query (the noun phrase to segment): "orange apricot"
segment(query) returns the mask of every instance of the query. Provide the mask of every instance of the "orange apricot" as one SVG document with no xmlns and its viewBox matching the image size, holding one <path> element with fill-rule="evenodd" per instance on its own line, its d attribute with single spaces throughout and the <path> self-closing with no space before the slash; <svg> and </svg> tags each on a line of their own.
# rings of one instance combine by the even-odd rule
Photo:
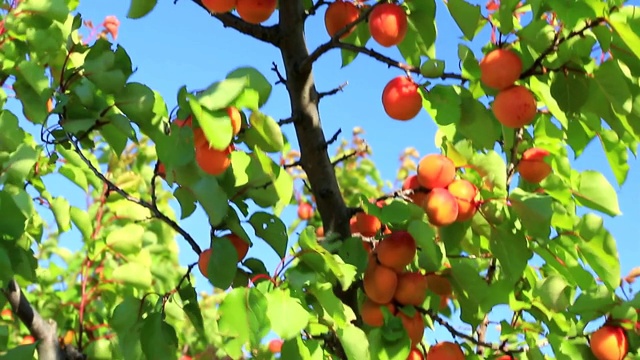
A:
<svg viewBox="0 0 640 360">
<path fill-rule="evenodd" d="M 174 122 L 178 127 L 182 127 L 186 126 L 188 127 L 192 127 L 192 116 L 190 115 L 185 119 L 175 119 Z"/>
<path fill-rule="evenodd" d="M 422 305 L 426 297 L 428 285 L 425 275 L 418 272 L 406 272 L 398 275 L 398 284 L 393 298 L 399 303 L 403 305 L 411 305 L 418 306 Z"/>
<path fill-rule="evenodd" d="M 460 346 L 454 343 L 445 341 L 432 346 L 427 353 L 427 360 L 464 360 L 465 356 Z"/>
<path fill-rule="evenodd" d="M 426 198 L 427 194 L 426 192 L 416 191 L 422 189 L 422 187 L 418 180 L 418 176 L 414 174 L 406 178 L 402 186 L 402 190 L 407 190 L 411 189 L 415 192 L 407 197 L 412 200 L 413 203 L 421 207 L 422 207 Z"/>
<path fill-rule="evenodd" d="M 530 148 L 524 152 L 520 161 L 518 164 L 518 172 L 522 178 L 531 183 L 538 183 L 546 178 L 552 171 L 552 169 L 550 165 L 544 161 L 545 157 L 549 156 L 550 152 L 541 148 Z"/>
<path fill-rule="evenodd" d="M 269 19 L 274 12 L 277 6 L 277 0 L 237 0 L 236 6 L 236 10 L 239 16 L 245 21 L 252 24 L 259 24 Z"/>
<path fill-rule="evenodd" d="M 382 102 L 384 110 L 389 117 L 396 120 L 405 121 L 410 120 L 417 116 L 422 108 L 422 97 L 418 89 L 418 85 L 409 77 L 405 76 L 398 76 L 387 83 L 382 93 Z"/>
<path fill-rule="evenodd" d="M 244 240 L 237 235 L 232 233 L 230 234 L 225 235 L 222 237 L 227 237 L 235 248 L 237 252 L 238 256 L 238 261 L 241 261 L 245 257 L 248 252 L 250 246 L 249 243 Z"/>
<path fill-rule="evenodd" d="M 618 326 L 612 325 L 604 325 L 592 334 L 590 338 L 590 347 L 593 354 L 598 360 L 622 360 L 626 355 L 628 351 L 628 340 L 624 329 Z"/>
<path fill-rule="evenodd" d="M 299 203 L 297 212 L 298 216 L 301 220 L 309 220 L 313 215 L 313 208 L 309 203 L 305 202 L 301 202 Z"/>
<path fill-rule="evenodd" d="M 519 128 L 531 124 L 535 118 L 537 113 L 537 102 L 532 92 L 524 86 L 513 86 L 500 92 L 495 98 L 491 106 L 493 114 L 500 123 L 509 128 Z"/>
<path fill-rule="evenodd" d="M 236 5 L 236 0 L 202 0 L 202 5 L 208 10 L 212 13 L 226 13 L 232 11 Z"/>
<path fill-rule="evenodd" d="M 440 154 L 428 154 L 420 159 L 417 170 L 417 178 L 420 185 L 428 189 L 441 188 L 446 188 L 454 180 L 456 173 L 456 169 L 452 160 L 445 156 Z"/>
<path fill-rule="evenodd" d="M 353 2 L 340 0 L 333 1 L 335 2 L 330 3 L 326 10 L 324 19 L 325 23 L 325 27 L 328 34 L 331 37 L 351 23 L 357 20 L 359 16 L 359 10 Z M 355 26 L 339 37 L 343 40 L 357 28 Z"/>
<path fill-rule="evenodd" d="M 390 47 L 400 44 L 406 36 L 408 24 L 407 15 L 404 9 L 399 5 L 392 3 L 384 3 L 376 6 L 370 13 L 368 21 L 371 36 L 376 42 L 385 47 Z"/>
<path fill-rule="evenodd" d="M 53 103 L 53 99 L 51 98 L 49 98 L 46 104 L 47 106 L 47 110 L 48 112 L 52 112 L 54 108 Z"/>
<path fill-rule="evenodd" d="M 509 355 L 503 355 L 496 359 L 497 360 L 515 360 L 515 358 Z"/>
<path fill-rule="evenodd" d="M 497 49 L 489 52 L 479 63 L 481 74 L 481 81 L 488 87 L 498 90 L 503 90 L 513 85 L 518 79 L 523 69 L 523 65 L 519 56 L 511 50 L 505 49 Z"/>
<path fill-rule="evenodd" d="M 34 337 L 30 335 L 25 335 L 27 336 L 24 336 L 19 345 L 26 345 L 31 344 L 35 342 L 35 338 Z"/>
<path fill-rule="evenodd" d="M 452 294 L 452 287 L 449 279 L 441 275 L 433 274 L 427 274 L 426 277 L 428 288 L 430 290 L 439 296 L 449 298 Z"/>
<path fill-rule="evenodd" d="M 453 195 L 457 202 L 458 206 L 458 215 L 456 219 L 457 222 L 461 222 L 469 220 L 475 215 L 477 208 L 476 198 L 478 194 L 478 190 L 476 186 L 468 180 L 460 179 L 453 181 L 446 189 Z"/>
<path fill-rule="evenodd" d="M 360 309 L 360 313 L 362 318 L 362 321 L 369 326 L 378 327 L 382 326 L 384 323 L 384 316 L 382 308 L 386 306 L 392 314 L 395 314 L 396 309 L 393 303 L 381 304 L 372 301 L 371 299 L 367 298 L 363 303 Z"/>
<path fill-rule="evenodd" d="M 357 232 L 366 237 L 372 237 L 376 235 L 381 229 L 382 225 L 380 221 L 377 217 L 363 212 L 357 213 L 355 218 L 356 220 L 355 226 L 357 230 Z"/>
<path fill-rule="evenodd" d="M 268 347 L 270 352 L 275 354 L 281 352 L 284 341 L 281 339 L 274 339 L 269 342 Z"/>
<path fill-rule="evenodd" d="M 405 267 L 413 261 L 416 255 L 417 247 L 415 240 L 409 232 L 405 231 L 394 231 L 377 244 L 376 249 L 377 258 L 380 263 L 381 264 L 398 272 L 402 271 Z"/>
<path fill-rule="evenodd" d="M 316 236 L 319 237 L 324 237 L 325 233 L 324 235 L 324 230 L 323 226 L 319 226 L 321 227 L 316 228 Z"/>
<path fill-rule="evenodd" d="M 456 199 L 447 189 L 441 188 L 433 188 L 427 195 L 423 208 L 428 217 L 430 224 L 437 226 L 446 226 L 455 222 L 458 217 L 458 203 Z"/>
<path fill-rule="evenodd" d="M 425 325 L 424 318 L 418 311 L 415 311 L 413 318 L 400 311 L 397 316 L 402 320 L 403 325 L 406 330 L 411 341 L 411 346 L 414 347 L 423 339 Z"/>
<path fill-rule="evenodd" d="M 362 245 L 365 250 L 367 253 L 371 253 L 373 250 L 373 243 L 369 241 L 362 240 Z"/>
<path fill-rule="evenodd" d="M 350 220 L 350 230 L 352 235 L 355 234 L 359 233 L 359 229 L 357 223 L 357 217 L 352 217 Z"/>
<path fill-rule="evenodd" d="M 396 272 L 391 269 L 376 263 L 374 258 L 370 256 L 368 265 L 363 277 L 363 287 L 366 294 L 372 301 L 381 304 L 385 304 L 391 302 L 397 286 L 398 280 Z"/>
<path fill-rule="evenodd" d="M 208 271 L 207 272 L 209 262 L 210 260 L 212 250 L 210 248 L 201 252 L 198 259 L 198 267 L 200 271 L 203 276 L 208 277 L 207 275 Z"/>
<path fill-rule="evenodd" d="M 407 360 L 425 360 L 423 353 L 417 348 L 415 347 L 413 348 L 412 348 L 407 358 Z"/>
<path fill-rule="evenodd" d="M 196 162 L 204 172 L 215 176 L 220 175 L 228 169 L 231 163 L 230 155 L 234 148 L 233 143 L 226 149 L 221 151 L 212 148 L 206 143 L 202 143 L 195 147 L 195 154 Z"/>
<path fill-rule="evenodd" d="M 242 117 L 239 110 L 235 107 L 234 106 L 230 106 L 226 108 L 227 114 L 229 117 L 231 121 L 233 136 L 235 136 L 240 132 L 242 124 Z"/>
</svg>

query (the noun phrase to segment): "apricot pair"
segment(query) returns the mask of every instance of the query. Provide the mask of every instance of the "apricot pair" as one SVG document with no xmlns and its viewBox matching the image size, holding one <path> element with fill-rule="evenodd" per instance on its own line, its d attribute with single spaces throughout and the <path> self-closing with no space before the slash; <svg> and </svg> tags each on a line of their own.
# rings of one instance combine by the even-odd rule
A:
<svg viewBox="0 0 640 360">
<path fill-rule="evenodd" d="M 202 0 L 202 4 L 212 13 L 224 13 L 232 11 L 235 7 L 240 18 L 249 23 L 254 24 L 258 24 L 268 20 L 275 11 L 277 4 L 277 0 Z"/>
<path fill-rule="evenodd" d="M 385 307 L 394 315 L 401 319 L 403 326 L 407 332 L 408 336 L 411 341 L 411 346 L 414 347 L 422 340 L 425 326 L 424 317 L 416 310 L 413 316 L 409 316 L 401 311 L 397 311 L 396 307 L 391 303 L 379 304 L 368 298 L 366 298 L 360 309 L 361 316 L 364 323 L 370 326 L 379 327 L 384 324 L 384 318 L 383 307 Z"/>
<path fill-rule="evenodd" d="M 229 239 L 236 250 L 238 258 L 238 262 L 242 261 L 248 252 L 250 244 L 235 234 L 232 233 L 224 236 Z M 198 260 L 198 267 L 200 271 L 203 276 L 207 277 L 207 271 L 209 263 L 211 257 L 212 249 L 208 248 L 201 253 Z M 216 238 L 218 239 L 213 239 L 214 242 L 221 238 Z"/>
</svg>

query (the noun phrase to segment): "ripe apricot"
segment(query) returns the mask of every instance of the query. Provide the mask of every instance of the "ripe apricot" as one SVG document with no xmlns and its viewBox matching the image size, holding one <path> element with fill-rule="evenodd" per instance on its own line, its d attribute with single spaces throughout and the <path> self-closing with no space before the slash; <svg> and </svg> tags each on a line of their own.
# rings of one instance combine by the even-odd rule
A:
<svg viewBox="0 0 640 360">
<path fill-rule="evenodd" d="M 428 154 L 420 159 L 417 170 L 417 176 L 419 184 L 427 189 L 442 188 L 446 188 L 454 180 L 456 173 L 455 165 L 452 160 L 445 156 L 440 154 Z"/>
<path fill-rule="evenodd" d="M 366 237 L 372 237 L 376 235 L 380 230 L 382 225 L 379 219 L 375 216 L 361 212 L 356 214 L 356 221 L 355 225 L 357 232 Z"/>
<path fill-rule="evenodd" d="M 202 252 L 199 256 L 198 263 L 198 267 L 200 271 L 203 276 L 208 277 L 207 275 L 208 271 L 207 272 L 209 261 L 210 261 L 211 253 L 212 250 L 210 248 L 203 251 Z"/>
<path fill-rule="evenodd" d="M 552 169 L 550 165 L 544 161 L 545 157 L 549 156 L 550 152 L 541 148 L 530 148 L 524 152 L 520 161 L 518 164 L 518 172 L 522 178 L 531 183 L 538 183 L 546 178 L 552 171 Z"/>
<path fill-rule="evenodd" d="M 175 119 L 174 122 L 178 127 L 182 127 L 186 126 L 191 127 L 192 125 L 192 116 L 190 115 L 185 119 Z"/>
<path fill-rule="evenodd" d="M 309 203 L 305 202 L 301 202 L 298 206 L 298 210 L 297 211 L 298 217 L 302 220 L 309 220 L 313 215 L 313 208 Z"/>
<path fill-rule="evenodd" d="M 515 358 L 509 355 L 503 355 L 496 359 L 497 360 L 515 360 Z"/>
<path fill-rule="evenodd" d="M 326 10 L 324 19 L 325 23 L 325 27 L 328 34 L 331 37 L 351 23 L 357 20 L 359 16 L 359 11 L 355 4 L 349 1 L 338 0 L 330 3 Z M 345 38 L 349 35 L 357 28 L 355 26 L 339 37 L 341 39 Z"/>
<path fill-rule="evenodd" d="M 417 116 L 422 108 L 422 97 L 418 90 L 418 86 L 410 77 L 404 76 L 398 76 L 387 83 L 382 93 L 382 101 L 383 107 L 387 115 L 393 119 L 403 121 L 410 120 Z"/>
<path fill-rule="evenodd" d="M 426 198 L 427 192 L 416 191 L 422 188 L 418 180 L 418 176 L 414 174 L 406 178 L 402 186 L 402 190 L 410 190 L 408 189 L 414 190 L 414 193 L 408 196 L 412 201 L 415 204 L 422 207 Z"/>
<path fill-rule="evenodd" d="M 433 188 L 427 195 L 423 208 L 428 217 L 430 224 L 437 226 L 446 226 L 455 222 L 458 217 L 458 203 L 456 199 L 447 189 L 441 188 Z"/>
<path fill-rule="evenodd" d="M 376 6 L 370 13 L 368 21 L 370 33 L 372 38 L 381 45 L 385 47 L 390 47 L 400 44 L 406 36 L 408 23 L 407 19 L 407 15 L 404 9 L 399 5 L 392 3 L 385 3 Z"/>
<path fill-rule="evenodd" d="M 519 56 L 511 50 L 505 49 L 497 49 L 489 52 L 479 63 L 481 74 L 481 81 L 488 87 L 498 90 L 502 90 L 511 86 L 518 80 L 523 69 L 523 65 Z"/>
<path fill-rule="evenodd" d="M 242 123 L 242 118 L 240 112 L 236 107 L 232 106 L 226 108 L 227 113 L 231 121 L 233 136 L 235 136 L 240 132 Z"/>
<path fill-rule="evenodd" d="M 406 272 L 398 275 L 398 283 L 394 297 L 397 302 L 403 305 L 411 305 L 418 306 L 422 305 L 426 297 L 428 285 L 426 278 L 424 275 L 418 272 Z"/>
<path fill-rule="evenodd" d="M 402 312 L 398 312 L 398 317 L 402 320 L 403 325 L 406 330 L 411 341 L 411 346 L 414 347 L 422 340 L 424 332 L 425 324 L 423 316 L 417 310 L 412 318 Z"/>
<path fill-rule="evenodd" d="M 417 348 L 413 347 L 415 348 L 412 348 L 407 358 L 407 360 L 425 360 L 423 353 Z"/>
<path fill-rule="evenodd" d="M 277 4 L 277 0 L 237 0 L 236 6 L 236 10 L 239 16 L 245 21 L 252 24 L 258 24 L 268 20 L 275 11 Z"/>
<path fill-rule="evenodd" d="M 371 255 L 363 277 L 363 287 L 366 294 L 372 301 L 381 304 L 385 304 L 391 302 L 397 286 L 398 281 L 397 274 L 391 269 L 377 263 Z"/>
<path fill-rule="evenodd" d="M 392 314 L 395 314 L 396 309 L 393 303 L 382 304 L 374 303 L 371 299 L 367 298 L 363 303 L 360 309 L 361 318 L 364 323 L 370 326 L 379 327 L 384 324 L 384 317 L 383 312 L 381 308 L 386 306 Z"/>
<path fill-rule="evenodd" d="M 628 340 L 624 329 L 618 326 L 612 325 L 604 325 L 592 334 L 590 338 L 590 345 L 593 355 L 599 360 L 622 360 L 626 355 L 628 351 Z"/>
<path fill-rule="evenodd" d="M 381 264 L 398 272 L 402 271 L 406 266 L 412 262 L 416 255 L 417 247 L 415 240 L 409 232 L 405 231 L 394 231 L 377 244 L 376 249 L 377 258 L 380 263 Z"/>
<path fill-rule="evenodd" d="M 452 287 L 449 279 L 441 275 L 433 274 L 427 274 L 426 278 L 429 290 L 442 297 L 450 297 L 452 293 Z"/>
<path fill-rule="evenodd" d="M 26 345 L 31 344 L 35 342 L 35 338 L 34 337 L 30 335 L 25 335 L 27 336 L 24 336 L 19 345 Z"/>
<path fill-rule="evenodd" d="M 352 217 L 350 220 L 350 228 L 352 236 L 354 234 L 355 234 L 359 233 L 359 229 L 357 223 L 357 217 Z"/>
<path fill-rule="evenodd" d="M 232 11 L 236 5 L 236 0 L 202 0 L 202 5 L 208 10 L 212 13 L 224 13 Z"/>
<path fill-rule="evenodd" d="M 226 149 L 222 151 L 211 148 L 207 143 L 202 143 L 195 147 L 195 154 L 196 162 L 204 172 L 215 176 L 220 175 L 225 172 L 231 163 L 230 156 L 229 156 L 234 149 L 233 143 Z"/>
<path fill-rule="evenodd" d="M 373 249 L 373 245 L 372 242 L 368 241 L 362 240 L 362 243 L 363 247 L 367 253 L 371 253 Z"/>
<path fill-rule="evenodd" d="M 491 106 L 493 114 L 500 123 L 509 128 L 519 128 L 530 124 L 535 118 L 537 111 L 537 102 L 532 92 L 524 86 L 514 86 L 499 92 Z"/>
<path fill-rule="evenodd" d="M 47 111 L 49 112 L 53 111 L 54 108 L 53 103 L 53 99 L 51 98 L 49 98 L 46 104 L 47 106 Z"/>
<path fill-rule="evenodd" d="M 324 230 L 323 226 L 321 226 L 316 229 L 316 236 L 319 237 L 324 237 Z"/>
<path fill-rule="evenodd" d="M 461 179 L 453 181 L 446 189 L 453 195 L 457 202 L 458 206 L 458 215 L 455 221 L 461 222 L 469 220 L 475 215 L 477 208 L 476 198 L 478 194 L 478 190 L 475 185 L 467 180 Z"/>
<path fill-rule="evenodd" d="M 268 347 L 270 352 L 275 354 L 276 353 L 280 353 L 284 342 L 282 339 L 274 339 L 269 342 Z"/>
<path fill-rule="evenodd" d="M 249 248 L 249 244 L 237 235 L 232 233 L 230 234 L 224 235 L 224 237 L 227 237 L 231 242 L 235 248 L 238 254 L 238 261 L 241 261 L 245 257 L 248 252 Z"/>
<path fill-rule="evenodd" d="M 441 342 L 431 347 L 427 353 L 427 360 L 464 360 L 465 356 L 460 346 L 454 343 L 446 341 L 447 342 Z"/>
</svg>

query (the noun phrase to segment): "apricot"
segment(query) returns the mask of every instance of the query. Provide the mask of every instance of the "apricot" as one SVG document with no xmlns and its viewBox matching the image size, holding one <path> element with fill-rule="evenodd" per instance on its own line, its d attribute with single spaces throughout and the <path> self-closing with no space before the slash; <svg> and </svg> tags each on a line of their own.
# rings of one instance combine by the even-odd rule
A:
<svg viewBox="0 0 640 360">
<path fill-rule="evenodd" d="M 11 309 L 3 309 L 0 313 L 0 317 L 4 318 L 13 319 L 13 313 Z"/>
<path fill-rule="evenodd" d="M 418 272 L 406 272 L 398 275 L 398 284 L 393 298 L 399 303 L 403 305 L 411 305 L 418 306 L 422 305 L 426 297 L 428 285 L 426 277 L 422 274 Z"/>
<path fill-rule="evenodd" d="M 321 226 L 316 229 L 316 236 L 319 237 L 324 237 L 325 233 L 324 235 L 324 230 L 323 226 Z"/>
<path fill-rule="evenodd" d="M 202 170 L 207 173 L 215 176 L 220 175 L 228 169 L 231 163 L 230 155 L 234 148 L 233 143 L 226 149 L 222 151 L 211 148 L 208 143 L 202 143 L 195 147 L 195 158 L 197 163 Z"/>
<path fill-rule="evenodd" d="M 53 99 L 51 98 L 49 98 L 46 104 L 47 106 L 47 110 L 48 112 L 52 112 L 54 108 L 53 103 Z"/>
<path fill-rule="evenodd" d="M 324 19 L 326 30 L 329 36 L 333 38 L 334 35 L 341 30 L 358 19 L 359 15 L 359 11 L 355 4 L 349 1 L 338 0 L 330 3 L 326 10 Z M 339 37 L 343 40 L 357 28 L 355 26 Z"/>
<path fill-rule="evenodd" d="M 524 152 L 520 161 L 518 164 L 518 172 L 522 178 L 531 183 L 538 183 L 546 178 L 552 171 L 552 169 L 550 165 L 544 161 L 545 157 L 549 156 L 550 152 L 541 148 L 530 148 Z"/>
<path fill-rule="evenodd" d="M 412 348 L 407 358 L 407 360 L 423 360 L 425 359 L 423 354 L 419 349 L 414 347 L 415 348 Z"/>
<path fill-rule="evenodd" d="M 363 247 L 367 253 L 371 253 L 373 250 L 373 246 L 372 242 L 368 241 L 362 240 L 362 243 Z"/>
<path fill-rule="evenodd" d="M 493 114 L 500 123 L 509 128 L 518 128 L 531 124 L 535 118 L 537 111 L 537 102 L 532 92 L 524 86 L 514 86 L 499 92 L 491 106 Z"/>
<path fill-rule="evenodd" d="M 475 215 L 477 208 L 476 198 L 478 194 L 478 188 L 472 183 L 463 179 L 459 179 L 453 181 L 446 189 L 453 195 L 457 202 L 458 206 L 458 215 L 456 219 L 457 222 L 461 222 L 469 220 Z"/>
<path fill-rule="evenodd" d="M 274 339 L 269 342 L 268 347 L 270 352 L 275 354 L 276 353 L 280 353 L 282 349 L 283 343 L 284 341 L 281 339 Z"/>
<path fill-rule="evenodd" d="M 407 197 L 412 200 L 413 203 L 421 207 L 422 207 L 426 198 L 427 194 L 426 192 L 420 192 L 415 190 L 423 189 L 422 188 L 418 180 L 418 176 L 414 174 L 406 178 L 402 186 L 402 190 L 414 190 L 414 193 Z"/>
<path fill-rule="evenodd" d="M 233 136 L 236 136 L 240 132 L 242 124 L 242 117 L 240 112 L 235 106 L 231 106 L 226 108 L 227 113 L 231 121 Z"/>
<path fill-rule="evenodd" d="M 593 355 L 599 360 L 622 360 L 626 355 L 628 351 L 628 340 L 624 329 L 618 326 L 612 325 L 604 325 L 592 334 L 590 338 L 590 345 Z"/>
<path fill-rule="evenodd" d="M 236 0 L 202 0 L 202 5 L 208 10 L 212 13 L 226 13 L 232 11 L 236 5 Z"/>
<path fill-rule="evenodd" d="M 360 309 L 361 318 L 364 323 L 370 326 L 377 327 L 381 327 L 384 323 L 384 316 L 382 308 L 386 306 L 392 314 L 396 314 L 396 309 L 393 303 L 381 304 L 376 303 L 371 300 L 367 298 L 363 303 Z"/>
<path fill-rule="evenodd" d="M 445 156 L 440 154 L 428 154 L 420 159 L 417 169 L 417 176 L 419 184 L 427 189 L 442 188 L 446 188 L 454 180 L 456 173 L 456 169 L 452 160 Z"/>
<path fill-rule="evenodd" d="M 245 21 L 252 24 L 259 24 L 269 19 L 274 12 L 277 6 L 277 0 L 237 0 L 236 6 L 236 10 L 239 16 Z"/>
<path fill-rule="evenodd" d="M 416 255 L 417 247 L 415 240 L 409 232 L 405 231 L 394 231 L 377 244 L 376 251 L 378 261 L 383 265 L 399 272 L 409 264 L 412 262 Z"/>
<path fill-rule="evenodd" d="M 299 218 L 302 220 L 309 220 L 313 215 L 313 208 L 309 203 L 305 202 L 301 202 L 298 207 L 297 213 Z"/>
<path fill-rule="evenodd" d="M 464 360 L 465 356 L 460 346 L 456 344 L 451 342 L 445 341 L 432 346 L 427 353 L 427 360 Z"/>
<path fill-rule="evenodd" d="M 355 218 L 356 220 L 355 227 L 360 234 L 365 237 L 372 237 L 376 235 L 381 229 L 382 225 L 379 219 L 375 216 L 361 212 L 357 213 Z"/>
<path fill-rule="evenodd" d="M 235 248 L 237 252 L 238 256 L 238 262 L 242 261 L 248 252 L 250 245 L 236 234 L 231 233 L 231 234 L 224 235 L 223 237 L 227 237 Z"/>
<path fill-rule="evenodd" d="M 404 9 L 399 5 L 392 3 L 383 3 L 375 7 L 370 13 L 368 21 L 371 37 L 378 43 L 384 47 L 390 47 L 400 44 L 406 36 L 408 24 L 407 15 Z"/>
<path fill-rule="evenodd" d="M 404 76 L 398 76 L 389 81 L 382 91 L 382 101 L 383 107 L 387 115 L 393 119 L 403 121 L 411 120 L 416 117 L 422 108 L 422 97 L 418 90 L 418 86 L 410 77 Z"/>
<path fill-rule="evenodd" d="M 174 122 L 178 127 L 183 127 L 185 126 L 192 127 L 192 117 L 191 115 L 184 119 L 175 119 Z"/>
<path fill-rule="evenodd" d="M 456 199 L 447 189 L 441 188 L 433 188 L 427 195 L 423 208 L 428 217 L 430 223 L 435 226 L 446 226 L 455 222 L 458 217 L 458 203 Z"/>
<path fill-rule="evenodd" d="M 157 175 L 164 179 L 166 176 L 166 168 L 164 164 L 159 162 L 157 169 Z"/>
<path fill-rule="evenodd" d="M 515 358 L 509 355 L 503 355 L 496 359 L 497 360 L 515 360 Z"/>
<path fill-rule="evenodd" d="M 35 338 L 34 337 L 30 335 L 25 335 L 27 336 L 24 336 L 19 345 L 26 345 L 31 344 L 35 342 Z"/>
<path fill-rule="evenodd" d="M 402 312 L 398 312 L 398 316 L 401 320 L 403 325 L 406 330 L 411 341 L 411 346 L 414 347 L 422 340 L 424 333 L 425 324 L 423 316 L 416 310 L 412 318 Z"/>
<path fill-rule="evenodd" d="M 436 294 L 442 297 L 449 298 L 452 294 L 452 287 L 449 279 L 441 275 L 433 274 L 427 274 L 426 277 L 428 288 L 430 290 Z"/>
<path fill-rule="evenodd" d="M 368 265 L 363 277 L 363 285 L 364 291 L 369 298 L 376 303 L 383 304 L 389 303 L 393 298 L 397 286 L 398 280 L 396 272 L 389 268 L 376 263 L 374 258 L 370 256 Z"/>
<path fill-rule="evenodd" d="M 350 226 L 351 234 L 355 234 L 359 233 L 359 231 L 357 223 L 357 217 L 352 217 L 350 220 Z"/>
<path fill-rule="evenodd" d="M 63 337 L 62 336 L 61 342 L 66 345 L 70 345 L 74 340 L 75 336 L 75 332 L 72 330 L 68 330 Z"/>
<path fill-rule="evenodd" d="M 209 262 L 210 260 L 212 250 L 210 248 L 201 252 L 198 259 L 198 267 L 201 273 L 204 277 L 209 277 L 207 276 L 208 270 L 207 272 Z"/>
<path fill-rule="evenodd" d="M 481 74 L 481 81 L 488 87 L 498 90 L 502 90 L 511 86 L 518 80 L 523 69 L 523 65 L 519 56 L 511 50 L 505 49 L 497 49 L 489 52 L 479 63 Z"/>
</svg>

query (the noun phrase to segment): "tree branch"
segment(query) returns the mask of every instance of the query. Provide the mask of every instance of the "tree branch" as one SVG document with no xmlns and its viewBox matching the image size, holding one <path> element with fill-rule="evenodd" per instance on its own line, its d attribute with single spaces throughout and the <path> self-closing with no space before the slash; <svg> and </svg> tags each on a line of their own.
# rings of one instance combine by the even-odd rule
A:
<svg viewBox="0 0 640 360">
<path fill-rule="evenodd" d="M 339 92 L 343 91 L 343 90 L 348 84 L 348 82 L 346 82 L 338 86 L 338 87 L 326 92 L 321 92 L 317 95 L 319 95 L 319 100 L 327 96 L 331 96 L 336 94 Z"/>
</svg>

